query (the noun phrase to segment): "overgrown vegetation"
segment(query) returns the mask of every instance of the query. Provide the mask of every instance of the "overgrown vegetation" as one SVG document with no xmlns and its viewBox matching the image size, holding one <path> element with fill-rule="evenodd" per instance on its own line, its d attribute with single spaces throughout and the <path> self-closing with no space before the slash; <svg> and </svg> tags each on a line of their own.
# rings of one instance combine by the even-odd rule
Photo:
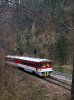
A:
<svg viewBox="0 0 74 100">
<path fill-rule="evenodd" d="M 15 10 L 11 11 L 13 12 L 13 15 L 9 9 L 11 8 L 7 8 L 3 13 L 0 13 L 0 19 L 3 24 L 0 25 L 0 31 L 1 35 L 0 40 L 1 44 L 1 48 L 6 49 L 7 54 L 12 54 L 25 55 L 38 57 L 45 58 L 53 59 L 53 61 L 58 63 L 59 64 L 63 63 L 61 64 L 71 63 L 71 57 L 73 49 L 72 50 L 73 44 L 73 36 L 74 38 L 73 31 L 68 29 L 71 27 L 73 27 L 72 22 L 72 2 L 69 0 L 48 0 L 20 0 L 20 2 L 23 8 L 22 9 L 18 9 L 18 7 L 16 4 Z M 4 16 L 4 14 L 8 14 L 8 16 Z M 15 7 L 13 6 L 12 6 L 13 8 Z M 23 7 L 26 6 L 26 8 Z M 4 21 L 5 19 L 5 23 Z M 10 20 L 7 20 L 8 19 Z"/>
<path fill-rule="evenodd" d="M 67 56 L 68 48 L 68 44 L 67 39 L 64 34 L 62 34 L 58 37 L 56 45 L 56 54 L 57 56 L 56 57 L 61 64 L 65 64 L 67 61 Z"/>
</svg>

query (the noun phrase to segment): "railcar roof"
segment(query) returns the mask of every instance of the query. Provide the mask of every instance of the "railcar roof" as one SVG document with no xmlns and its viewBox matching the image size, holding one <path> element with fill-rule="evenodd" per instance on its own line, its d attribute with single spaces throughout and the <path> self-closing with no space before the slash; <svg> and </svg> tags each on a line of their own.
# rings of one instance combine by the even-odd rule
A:
<svg viewBox="0 0 74 100">
<path fill-rule="evenodd" d="M 51 60 L 47 59 L 35 58 L 28 57 L 22 56 L 15 56 L 7 55 L 9 56 L 5 56 L 11 58 L 16 58 L 29 61 L 40 62 L 53 62 Z"/>
</svg>

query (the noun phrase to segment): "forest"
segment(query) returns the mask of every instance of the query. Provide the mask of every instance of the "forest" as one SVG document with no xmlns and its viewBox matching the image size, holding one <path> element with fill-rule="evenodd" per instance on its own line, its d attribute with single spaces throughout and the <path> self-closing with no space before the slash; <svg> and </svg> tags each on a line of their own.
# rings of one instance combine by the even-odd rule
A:
<svg viewBox="0 0 74 100">
<path fill-rule="evenodd" d="M 74 25 L 73 20 L 74 22 L 73 17 L 74 14 L 73 9 L 74 11 L 73 5 L 73 1 L 69 0 L 1 0 L 0 3 L 0 53 L 4 52 L 6 56 L 7 54 L 14 55 L 23 55 L 27 56 L 45 58 L 52 59 L 54 63 L 63 64 L 71 64 L 72 62 L 73 47 L 74 41 L 74 33 L 73 35 L 74 30 L 73 25 Z"/>
</svg>

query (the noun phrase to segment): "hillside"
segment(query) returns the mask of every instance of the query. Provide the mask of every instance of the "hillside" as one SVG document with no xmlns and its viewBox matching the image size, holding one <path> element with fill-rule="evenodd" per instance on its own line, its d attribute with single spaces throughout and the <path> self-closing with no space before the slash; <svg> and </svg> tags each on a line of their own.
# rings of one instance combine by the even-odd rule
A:
<svg viewBox="0 0 74 100">
<path fill-rule="evenodd" d="M 14 68 L 10 68 L 12 67 L 5 66 L 6 68 L 6 72 L 5 81 L 1 81 L 3 82 L 0 81 L 0 98 L 2 100 L 63 100 L 61 99 L 66 100 L 70 100 L 70 92 L 61 87 L 57 85 L 51 84 L 51 81 L 50 83 L 43 80 L 37 77 L 32 75 L 16 69 Z"/>
<path fill-rule="evenodd" d="M 55 0 L 57 1 L 51 0 L 30 0 L 20 0 L 20 2 L 16 2 L 12 4 L 11 0 L 10 1 L 10 3 L 6 2 L 8 3 L 1 2 L 1 6 L 0 11 L 1 11 L 0 16 L 0 35 L 1 33 L 0 40 L 0 48 L 5 50 L 5 53 L 8 54 L 28 55 L 31 56 L 39 57 L 43 58 L 43 57 L 51 59 L 53 59 L 53 61 L 61 64 L 61 63 L 65 64 L 66 63 L 71 63 L 72 54 L 73 50 L 73 42 L 74 36 L 73 31 L 74 33 L 73 26 L 73 10 L 72 5 L 73 3 L 69 0 Z"/>
</svg>

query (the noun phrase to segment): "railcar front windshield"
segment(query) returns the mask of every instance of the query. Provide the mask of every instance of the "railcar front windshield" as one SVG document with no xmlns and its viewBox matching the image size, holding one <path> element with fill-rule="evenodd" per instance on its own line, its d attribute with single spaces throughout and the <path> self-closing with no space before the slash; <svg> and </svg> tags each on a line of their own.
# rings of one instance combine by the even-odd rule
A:
<svg viewBox="0 0 74 100">
<path fill-rule="evenodd" d="M 40 67 L 48 67 L 52 65 L 52 62 L 41 62 L 40 65 Z"/>
</svg>

